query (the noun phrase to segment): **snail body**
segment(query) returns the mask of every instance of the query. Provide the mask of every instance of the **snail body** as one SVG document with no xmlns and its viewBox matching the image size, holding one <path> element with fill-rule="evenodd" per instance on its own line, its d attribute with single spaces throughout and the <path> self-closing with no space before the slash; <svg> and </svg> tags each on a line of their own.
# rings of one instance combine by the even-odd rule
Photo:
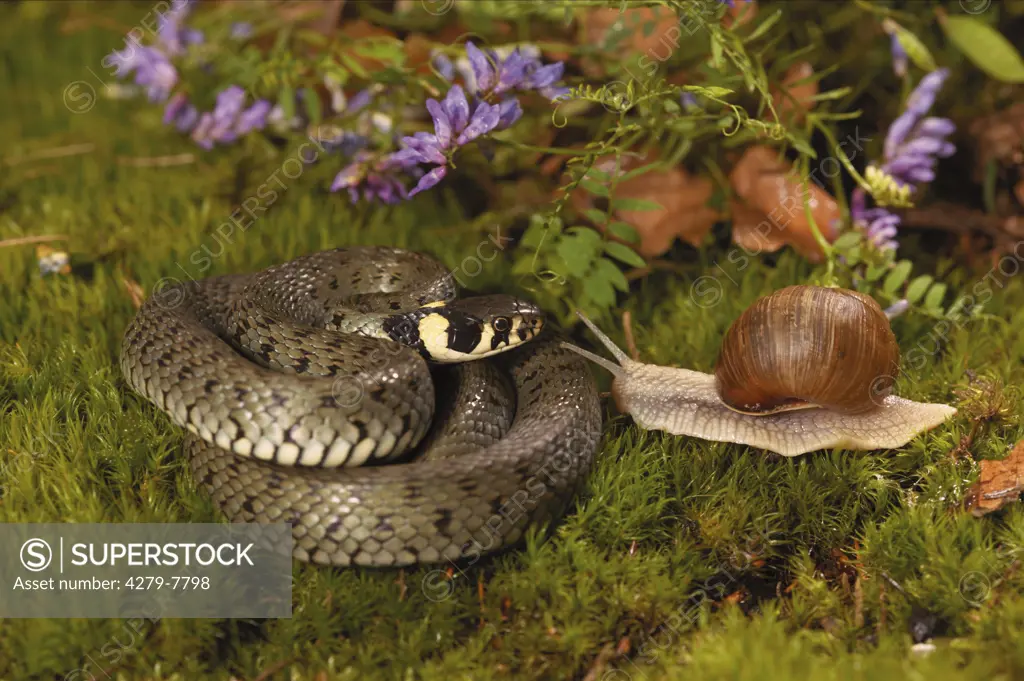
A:
<svg viewBox="0 0 1024 681">
<path fill-rule="evenodd" d="M 616 359 L 618 364 L 567 343 L 563 345 L 613 372 L 612 394 L 620 412 L 629 414 L 641 428 L 715 441 L 744 444 L 789 456 L 827 448 L 868 450 L 900 447 L 955 415 L 956 409 L 948 405 L 913 402 L 891 394 L 899 363 L 899 350 L 887 316 L 873 299 L 853 291 L 794 285 L 758 300 L 735 321 L 725 336 L 714 374 L 633 361 L 584 315 L 578 315 Z"/>
</svg>

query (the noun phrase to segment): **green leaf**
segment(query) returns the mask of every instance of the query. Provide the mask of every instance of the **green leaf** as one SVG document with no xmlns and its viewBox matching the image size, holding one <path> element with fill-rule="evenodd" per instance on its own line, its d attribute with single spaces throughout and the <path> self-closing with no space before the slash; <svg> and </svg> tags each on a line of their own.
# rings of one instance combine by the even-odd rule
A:
<svg viewBox="0 0 1024 681">
<path fill-rule="evenodd" d="M 392 38 L 380 37 L 378 38 L 364 39 L 354 44 L 353 49 L 362 56 L 381 61 L 388 62 L 395 66 L 399 66 L 405 62 L 405 55 L 401 41 Z"/>
<path fill-rule="evenodd" d="M 587 277 L 583 281 L 583 290 L 586 296 L 597 305 L 605 309 L 613 305 L 616 299 L 615 291 L 608 279 L 592 275 Z"/>
<path fill-rule="evenodd" d="M 849 267 L 855 267 L 861 260 L 862 253 L 860 245 L 851 248 L 843 253 L 843 256 L 846 260 Z"/>
<path fill-rule="evenodd" d="M 945 295 L 947 288 L 946 284 L 940 283 L 936 283 L 930 290 L 924 301 L 925 308 L 936 309 L 941 309 L 941 305 Z"/>
<path fill-rule="evenodd" d="M 885 19 L 882 24 L 887 33 L 895 33 L 897 40 L 914 64 L 926 72 L 934 71 L 937 67 L 934 59 L 925 44 L 914 34 L 891 19 Z"/>
<path fill-rule="evenodd" d="M 597 196 L 607 198 L 609 197 L 609 192 L 606 186 L 587 179 L 580 180 L 579 186 L 588 192 Z"/>
<path fill-rule="evenodd" d="M 313 126 L 319 125 L 322 119 L 322 103 L 319 95 L 313 88 L 303 88 L 303 99 L 307 115 Z"/>
<path fill-rule="evenodd" d="M 527 228 L 520 241 L 520 246 L 531 250 L 535 250 L 539 248 L 546 235 L 548 235 L 548 231 L 542 223 L 533 223 Z"/>
<path fill-rule="evenodd" d="M 622 292 L 628 292 L 629 288 L 629 283 L 619 267 L 613 262 L 605 258 L 600 258 L 595 265 L 595 273 L 599 273 L 602 277 L 608 281 L 617 289 Z"/>
<path fill-rule="evenodd" d="M 721 70 L 723 63 L 723 47 L 717 36 L 711 35 L 711 65 L 717 70 Z"/>
<path fill-rule="evenodd" d="M 625 263 L 634 267 L 641 268 L 646 267 L 647 264 L 641 256 L 627 246 L 617 242 L 606 242 L 603 249 L 611 256 Z"/>
<path fill-rule="evenodd" d="M 801 136 L 795 134 L 791 136 L 791 140 L 793 147 L 804 155 L 812 159 L 817 159 L 817 153 L 813 147 Z"/>
<path fill-rule="evenodd" d="M 608 220 L 608 216 L 605 212 L 591 208 L 583 211 L 583 214 L 593 223 L 604 226 Z"/>
<path fill-rule="evenodd" d="M 933 278 L 928 275 L 922 275 L 911 281 L 907 288 L 905 296 L 909 303 L 916 304 L 924 295 L 928 288 L 933 283 Z"/>
<path fill-rule="evenodd" d="M 841 252 L 846 251 L 858 245 L 862 240 L 863 236 L 861 232 L 853 230 L 850 230 L 840 235 L 833 243 L 833 248 Z"/>
<path fill-rule="evenodd" d="M 321 33 L 313 30 L 305 29 L 299 29 L 294 32 L 296 38 L 317 46 L 320 47 L 326 46 L 329 42 L 328 37 Z"/>
<path fill-rule="evenodd" d="M 578 278 L 582 278 L 590 268 L 599 253 L 601 245 L 601 236 L 592 229 L 577 227 L 573 227 L 571 235 L 566 235 L 560 240 L 556 249 L 559 256 L 565 263 L 569 275 Z"/>
<path fill-rule="evenodd" d="M 615 236 L 631 243 L 639 243 L 639 236 L 633 226 L 627 223 L 619 221 L 615 221 L 607 225 L 607 229 Z"/>
<path fill-rule="evenodd" d="M 339 58 L 343 65 L 351 71 L 351 72 L 364 79 L 369 78 L 369 73 L 350 55 L 346 53 L 339 54 Z"/>
<path fill-rule="evenodd" d="M 777 9 L 774 14 L 768 17 L 758 25 L 756 29 L 748 36 L 744 40 L 745 43 L 753 42 L 768 32 L 782 17 L 782 9 Z"/>
<path fill-rule="evenodd" d="M 1004 82 L 1015 83 L 1024 83 L 1024 60 L 1014 46 L 997 30 L 969 16 L 950 16 L 941 24 L 948 37 L 965 56 L 979 68 L 993 78 Z"/>
<path fill-rule="evenodd" d="M 611 177 L 608 172 L 592 166 L 587 172 L 585 176 L 590 179 L 606 183 L 610 181 Z"/>
<path fill-rule="evenodd" d="M 562 221 L 555 216 L 549 220 L 544 214 L 533 214 L 530 219 L 530 223 L 519 244 L 529 249 L 534 250 L 538 249 L 545 240 L 549 240 L 560 235 L 562 227 Z"/>
<path fill-rule="evenodd" d="M 883 286 L 883 291 L 890 295 L 894 294 L 905 281 L 911 273 L 913 265 L 909 260 L 903 260 L 896 264 L 886 277 Z"/>
<path fill-rule="evenodd" d="M 612 200 L 613 206 L 619 210 L 642 211 L 652 211 L 663 210 L 663 206 L 657 202 L 642 199 L 624 198 L 616 198 Z"/>
<path fill-rule="evenodd" d="M 679 88 L 685 91 L 692 92 L 706 96 L 720 99 L 730 94 L 733 94 L 734 90 L 716 86 L 704 86 L 686 85 Z"/>
<path fill-rule="evenodd" d="M 840 99 L 846 96 L 852 91 L 852 87 L 846 86 L 836 89 L 820 93 L 806 99 L 812 101 L 824 101 Z"/>
<path fill-rule="evenodd" d="M 278 105 L 281 107 L 285 120 L 290 121 L 295 117 L 295 91 L 289 86 L 282 86 L 278 99 Z"/>
<path fill-rule="evenodd" d="M 888 271 L 888 267 L 887 264 L 880 264 L 876 265 L 869 265 L 865 272 L 865 279 L 869 282 L 876 282 L 882 278 Z"/>
<path fill-rule="evenodd" d="M 636 177 L 658 169 L 662 167 L 662 163 L 654 163 L 632 169 L 622 174 L 618 179 L 618 183 L 621 183 Z"/>
</svg>

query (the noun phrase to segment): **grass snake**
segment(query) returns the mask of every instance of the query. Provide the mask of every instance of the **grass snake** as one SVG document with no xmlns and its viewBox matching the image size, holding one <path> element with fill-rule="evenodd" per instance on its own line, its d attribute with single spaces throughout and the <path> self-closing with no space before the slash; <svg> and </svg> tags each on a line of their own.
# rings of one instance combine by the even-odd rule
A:
<svg viewBox="0 0 1024 681">
<path fill-rule="evenodd" d="M 130 386 L 188 431 L 185 447 L 193 473 L 231 522 L 291 522 L 296 559 L 317 564 L 395 566 L 452 561 L 490 553 L 514 545 L 529 527 L 559 518 L 566 510 L 590 468 L 602 429 L 597 387 L 584 360 L 561 347 L 536 306 L 508 296 L 458 297 L 454 277 L 440 262 L 425 254 L 388 247 L 354 247 L 317 252 L 256 273 L 217 276 L 159 289 L 146 300 L 123 336 L 120 367 Z"/>
</svg>

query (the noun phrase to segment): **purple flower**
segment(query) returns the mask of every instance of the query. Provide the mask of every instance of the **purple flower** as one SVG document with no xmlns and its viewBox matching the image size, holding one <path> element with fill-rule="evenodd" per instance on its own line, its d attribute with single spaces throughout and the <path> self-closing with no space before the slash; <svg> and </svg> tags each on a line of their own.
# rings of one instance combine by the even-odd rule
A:
<svg viewBox="0 0 1024 681">
<path fill-rule="evenodd" d="M 267 121 L 267 117 L 272 107 L 271 103 L 266 100 L 259 100 L 253 104 L 250 108 L 244 111 L 239 115 L 235 124 L 235 133 L 238 135 L 244 135 L 254 130 L 259 130 L 265 128 Z"/>
<path fill-rule="evenodd" d="M 518 102 L 508 105 L 489 104 L 483 101 L 477 101 L 472 109 L 461 86 L 453 85 L 442 102 L 430 99 L 425 103 L 434 125 L 434 134 L 419 132 L 410 137 L 404 137 L 401 141 L 403 148 L 391 156 L 392 161 L 404 166 L 420 163 L 430 164 L 436 166 L 421 177 L 415 188 L 409 193 L 409 197 L 432 187 L 446 176 L 450 154 L 456 149 L 496 129 L 504 118 L 510 125 L 521 113 L 518 109 Z"/>
<path fill-rule="evenodd" d="M 925 116 L 933 104 L 938 91 L 948 76 L 948 70 L 940 69 L 927 74 L 910 95 L 903 113 L 890 125 L 884 144 L 884 162 L 880 169 L 892 179 L 897 187 L 909 186 L 911 191 L 921 184 L 933 181 L 937 158 L 947 157 L 955 153 L 955 146 L 944 139 L 955 132 L 956 126 L 950 119 Z M 856 227 L 865 232 L 869 239 L 881 250 L 897 248 L 896 239 L 900 218 L 883 207 L 866 208 L 866 191 L 859 187 L 853 192 L 851 203 L 851 216 Z"/>
<path fill-rule="evenodd" d="M 115 65 L 115 77 L 122 78 L 134 72 L 136 84 L 145 88 L 150 101 L 166 101 L 178 81 L 178 73 L 169 58 L 183 54 L 187 46 L 203 42 L 203 35 L 200 31 L 180 27 L 181 22 L 189 12 L 192 0 L 174 0 L 172 8 L 165 14 L 161 14 L 156 45 L 144 46 L 134 37 L 130 35 L 125 38 L 126 47 L 122 50 L 112 52 L 104 61 L 104 66 Z"/>
<path fill-rule="evenodd" d="M 331 193 L 346 188 L 353 204 L 359 200 L 359 186 L 363 186 L 363 198 L 369 201 L 375 199 L 387 204 L 393 204 L 412 196 L 396 174 L 410 169 L 404 164 L 395 160 L 394 155 L 375 160 L 369 152 L 360 151 L 353 162 L 337 174 L 330 188 Z"/>
<path fill-rule="evenodd" d="M 244 109 L 246 95 L 245 90 L 235 84 L 218 93 L 214 112 L 206 112 L 201 115 L 196 126 L 192 131 L 192 139 L 203 149 L 212 149 L 215 143 L 229 143 L 241 136 L 265 128 L 272 106 L 267 100 L 258 100 L 249 109 Z"/>
<path fill-rule="evenodd" d="M 555 82 L 561 79 L 564 69 L 564 63 L 560 62 L 544 65 L 540 62 L 539 58 L 528 53 L 526 47 L 516 47 L 504 60 L 494 50 L 483 51 L 467 40 L 465 47 L 473 79 L 467 78 L 467 90 L 481 97 L 503 94 L 512 90 L 527 91 L 534 90 L 553 101 L 568 92 L 568 88 L 554 86 Z"/>
<path fill-rule="evenodd" d="M 450 81 L 454 80 L 455 72 L 455 67 L 451 60 L 445 55 L 442 53 L 437 53 L 432 56 L 431 63 L 441 76 L 441 77 L 450 82 Z"/>
<path fill-rule="evenodd" d="M 488 92 L 496 85 L 495 76 L 495 67 L 488 56 L 478 48 L 471 42 L 467 41 L 465 47 L 469 61 L 474 77 L 474 86 L 470 92 L 477 90 L 484 92 Z"/>
<path fill-rule="evenodd" d="M 159 41 L 169 56 L 177 56 L 182 55 L 188 45 L 202 43 L 204 39 L 202 32 L 194 29 L 182 28 L 180 24 L 184 20 L 191 10 L 192 0 L 174 0 L 172 9 L 161 15 L 158 31 L 158 37 Z"/>
<path fill-rule="evenodd" d="M 253 31 L 251 23 L 246 22 L 235 22 L 231 25 L 229 37 L 236 40 L 245 40 L 252 36 Z"/>
<path fill-rule="evenodd" d="M 881 169 L 894 178 L 898 184 L 915 186 L 934 179 L 934 168 L 938 159 L 951 156 L 955 151 L 955 146 L 944 139 L 956 131 L 955 124 L 948 119 L 933 117 L 923 118 L 933 104 L 938 91 L 948 75 L 948 69 L 939 69 L 925 76 L 908 98 L 905 110 L 891 125 L 884 143 L 885 162 Z"/>
<path fill-rule="evenodd" d="M 499 123 L 496 129 L 505 129 L 509 127 L 517 121 L 522 116 L 523 112 L 519 102 L 516 98 L 511 97 L 499 103 Z"/>
<path fill-rule="evenodd" d="M 906 75 L 908 67 L 908 56 L 898 38 L 898 34 L 895 31 L 891 33 L 891 49 L 893 64 L 893 68 L 896 75 L 901 78 Z"/>
<path fill-rule="evenodd" d="M 163 120 L 164 124 L 174 124 L 180 132 L 189 132 L 195 125 L 198 120 L 199 115 L 197 109 L 188 102 L 187 96 L 183 93 L 178 93 L 171 98 L 166 105 Z"/>
<path fill-rule="evenodd" d="M 178 74 L 175 68 L 160 50 L 139 44 L 132 39 L 126 38 L 126 47 L 122 50 L 111 53 L 105 61 L 112 62 L 115 67 L 114 77 L 122 78 L 134 72 L 136 84 L 145 88 L 150 101 L 165 101 L 169 96 L 171 91 L 178 82 Z"/>
</svg>

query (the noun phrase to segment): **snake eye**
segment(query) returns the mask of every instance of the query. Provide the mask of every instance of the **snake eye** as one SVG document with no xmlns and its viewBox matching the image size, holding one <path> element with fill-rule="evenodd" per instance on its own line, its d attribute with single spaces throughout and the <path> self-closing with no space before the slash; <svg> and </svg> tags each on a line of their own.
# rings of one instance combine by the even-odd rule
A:
<svg viewBox="0 0 1024 681">
<path fill-rule="evenodd" d="M 509 330 L 510 326 L 510 320 L 506 317 L 499 317 L 494 320 L 493 325 L 495 330 L 500 333 L 503 333 Z"/>
</svg>

